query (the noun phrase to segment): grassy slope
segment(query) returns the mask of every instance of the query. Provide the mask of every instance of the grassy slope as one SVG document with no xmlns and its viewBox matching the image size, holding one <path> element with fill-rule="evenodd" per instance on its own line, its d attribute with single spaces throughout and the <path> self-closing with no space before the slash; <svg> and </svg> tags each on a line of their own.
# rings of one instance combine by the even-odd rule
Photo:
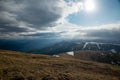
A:
<svg viewBox="0 0 120 80">
<path fill-rule="evenodd" d="M 79 50 L 81 51 L 77 51 L 73 52 L 76 54 L 74 56 L 77 58 L 79 58 L 83 60 L 88 60 L 100 62 L 112 64 L 111 62 L 112 62 L 116 65 L 119 65 L 120 67 L 120 62 L 119 64 L 120 60 L 120 53 L 111 53 L 100 51 L 84 50 L 86 51 L 82 50 Z"/>
<path fill-rule="evenodd" d="M 36 54 L 28 54 L 12 51 L 10 51 L 0 50 L 0 80 L 120 80 L 120 66 L 116 66 L 107 64 L 100 63 L 89 61 L 80 60 L 72 58 L 58 58 L 46 55 Z"/>
</svg>

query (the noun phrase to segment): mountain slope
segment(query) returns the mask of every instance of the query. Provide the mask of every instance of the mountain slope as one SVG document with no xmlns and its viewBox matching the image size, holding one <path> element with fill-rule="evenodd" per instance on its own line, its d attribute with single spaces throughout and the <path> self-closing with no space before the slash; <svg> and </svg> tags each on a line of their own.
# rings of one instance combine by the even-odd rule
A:
<svg viewBox="0 0 120 80">
<path fill-rule="evenodd" d="M 69 42 L 65 41 L 67 42 L 61 42 L 51 46 L 40 49 L 33 50 L 29 52 L 36 53 L 40 54 L 39 53 L 49 54 L 54 55 L 52 54 L 57 54 L 71 51 L 84 50 L 89 50 L 102 51 L 116 53 L 120 53 L 120 45 L 118 44 L 103 43 L 93 42 Z"/>
<path fill-rule="evenodd" d="M 110 53 L 102 51 L 98 51 L 88 50 L 80 50 L 78 51 L 73 51 L 59 54 L 58 56 L 63 57 L 70 58 L 68 57 L 72 58 L 71 57 L 79 59 L 91 61 L 95 61 L 99 62 L 112 64 L 116 65 L 120 65 L 120 53 Z"/>
<path fill-rule="evenodd" d="M 0 79 L 3 80 L 119 80 L 120 78 L 120 66 L 114 66 L 112 65 L 95 62 L 82 60 L 78 59 L 71 58 L 57 57 L 45 55 L 39 54 L 28 54 L 12 51 L 0 50 Z"/>
</svg>

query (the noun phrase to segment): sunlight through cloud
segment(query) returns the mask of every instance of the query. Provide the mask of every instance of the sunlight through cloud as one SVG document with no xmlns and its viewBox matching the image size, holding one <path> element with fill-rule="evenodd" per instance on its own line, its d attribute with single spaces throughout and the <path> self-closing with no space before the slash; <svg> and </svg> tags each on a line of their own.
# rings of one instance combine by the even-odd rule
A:
<svg viewBox="0 0 120 80">
<path fill-rule="evenodd" d="M 94 0 L 85 0 L 83 4 L 84 4 L 84 10 L 87 12 L 92 12 L 96 10 L 96 5 Z"/>
</svg>

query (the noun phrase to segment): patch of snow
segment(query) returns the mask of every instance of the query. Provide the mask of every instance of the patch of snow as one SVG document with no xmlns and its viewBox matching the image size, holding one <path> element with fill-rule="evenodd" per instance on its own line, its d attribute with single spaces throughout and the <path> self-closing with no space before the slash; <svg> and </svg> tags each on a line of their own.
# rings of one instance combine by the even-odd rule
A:
<svg viewBox="0 0 120 80">
<path fill-rule="evenodd" d="M 55 57 L 61 57 L 58 55 L 52 55 Z"/>
<path fill-rule="evenodd" d="M 67 52 L 68 55 L 74 56 L 74 52 L 72 50 L 71 52 Z"/>
<path fill-rule="evenodd" d="M 109 50 L 113 53 L 117 53 L 115 49 L 113 49 Z"/>
<path fill-rule="evenodd" d="M 86 47 L 89 43 L 90 42 L 86 42 L 83 47 L 84 50 Z"/>
<path fill-rule="evenodd" d="M 100 44 L 101 44 L 103 43 L 91 42 L 86 42 L 83 47 L 84 50 L 88 44 L 93 44 L 97 45 L 98 49 L 102 49 L 100 48 Z"/>
<path fill-rule="evenodd" d="M 101 49 L 98 42 L 97 44 L 96 42 L 96 44 L 99 50 L 100 49 Z"/>
</svg>

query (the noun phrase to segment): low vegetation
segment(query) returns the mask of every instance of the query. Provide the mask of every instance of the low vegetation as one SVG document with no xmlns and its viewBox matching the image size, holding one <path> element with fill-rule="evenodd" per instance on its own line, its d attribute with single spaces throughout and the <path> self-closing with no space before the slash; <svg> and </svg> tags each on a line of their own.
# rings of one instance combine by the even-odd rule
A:
<svg viewBox="0 0 120 80">
<path fill-rule="evenodd" d="M 112 64 L 115 65 L 119 65 L 120 67 L 120 53 L 111 53 L 100 51 L 84 50 L 78 50 L 80 51 L 75 51 L 74 54 L 76 55 L 73 55 L 77 58 L 79 58 L 83 60 L 88 60 L 95 61 L 99 62 Z"/>
<path fill-rule="evenodd" d="M 91 61 L 87 61 L 78 59 L 70 58 L 57 57 L 45 55 L 39 54 L 29 54 L 12 51 L 0 50 L 0 80 L 120 80 L 120 66 L 113 65 L 101 63 Z"/>
</svg>

